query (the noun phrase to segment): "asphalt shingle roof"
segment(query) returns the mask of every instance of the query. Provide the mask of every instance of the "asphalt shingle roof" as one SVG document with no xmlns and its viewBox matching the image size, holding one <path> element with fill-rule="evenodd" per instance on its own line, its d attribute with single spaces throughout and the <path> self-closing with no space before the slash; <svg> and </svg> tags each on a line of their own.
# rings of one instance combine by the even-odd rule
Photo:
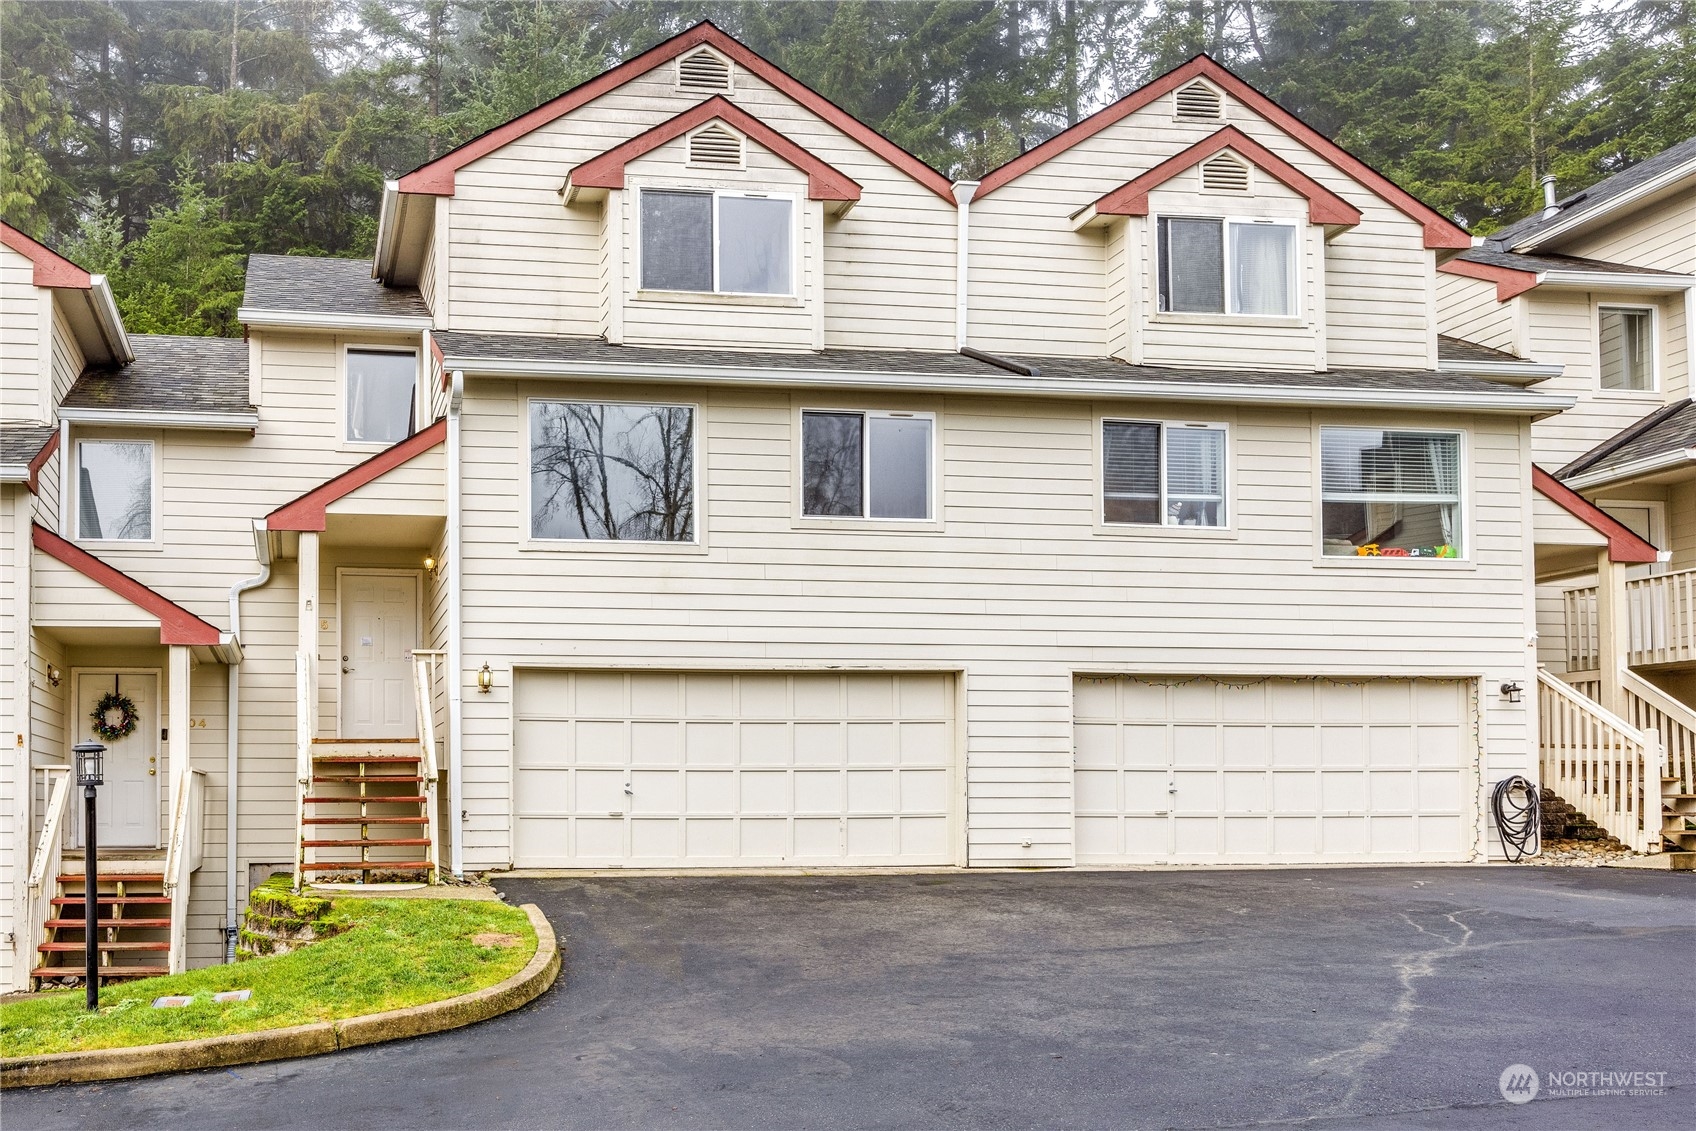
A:
<svg viewBox="0 0 1696 1131">
<path fill-rule="evenodd" d="M 1664 407 L 1636 422 L 1570 463 L 1557 473 L 1557 478 L 1568 479 L 1579 475 L 1621 467 L 1641 460 L 1696 447 L 1696 402 L 1687 399 Z"/>
<path fill-rule="evenodd" d="M 1439 360 L 1450 362 L 1525 363 L 1526 359 L 1511 353 L 1456 337 L 1439 334 L 1438 339 Z"/>
<path fill-rule="evenodd" d="M 800 353 L 715 349 L 688 350 L 611 345 L 600 339 L 459 332 L 437 332 L 434 338 L 446 358 L 521 361 L 797 369 L 845 373 L 866 372 L 975 377 L 1016 375 L 1004 367 L 956 352 L 840 349 Z M 1203 384 L 1233 384 L 1258 387 L 1317 388 L 1520 394 L 1515 387 L 1445 371 L 1405 370 L 1333 370 L 1324 372 L 1182 368 L 1134 366 L 1112 358 L 1021 356 L 1005 358 L 1016 365 L 1039 369 L 1040 376 L 1032 380 L 1059 381 L 1070 379 Z"/>
<path fill-rule="evenodd" d="M 278 311 L 389 317 L 429 317 L 429 312 L 417 288 L 386 287 L 371 276 L 371 260 L 255 254 L 249 256 L 242 307 Z"/>
<path fill-rule="evenodd" d="M 62 401 L 65 407 L 135 411 L 247 414 L 255 411 L 249 402 L 249 356 L 247 343 L 239 339 L 161 335 L 130 335 L 135 360 L 124 367 L 90 367 L 83 372 Z"/>
<path fill-rule="evenodd" d="M 1511 247 L 1535 236 L 1541 228 L 1596 209 L 1666 171 L 1696 157 L 1696 137 L 1692 137 L 1558 202 L 1559 211 L 1545 220 L 1541 212 L 1491 234 L 1490 239 L 1503 248 Z"/>
<path fill-rule="evenodd" d="M 0 425 L 0 464 L 10 465 L 27 464 L 35 457 L 54 435 L 56 428 L 50 424 L 29 424 L 8 423 Z"/>
<path fill-rule="evenodd" d="M 1504 251 L 1492 236 L 1491 241 L 1462 253 L 1458 258 L 1465 261 L 1529 272 L 1564 271 L 1609 274 L 1653 274 L 1676 275 L 1675 272 L 1583 257 L 1549 254 L 1527 255 Z"/>
</svg>

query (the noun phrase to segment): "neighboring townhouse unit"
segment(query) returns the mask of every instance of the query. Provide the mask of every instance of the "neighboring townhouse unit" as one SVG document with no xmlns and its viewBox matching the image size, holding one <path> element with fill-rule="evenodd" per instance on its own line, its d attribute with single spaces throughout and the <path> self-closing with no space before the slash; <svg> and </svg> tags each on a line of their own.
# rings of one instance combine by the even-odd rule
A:
<svg viewBox="0 0 1696 1131">
<path fill-rule="evenodd" d="M 1549 669 L 1630 722 L 1660 733 L 1680 794 L 1696 793 L 1689 771 L 1696 740 L 1696 510 L 1696 411 L 1691 404 L 1691 327 L 1696 318 L 1696 138 L 1692 138 L 1564 200 L 1556 200 L 1552 179 L 1544 180 L 1548 203 L 1541 212 L 1490 236 L 1440 269 L 1438 297 L 1443 330 L 1562 370 L 1542 387 L 1575 398 L 1576 408 L 1532 425 L 1534 459 L 1553 490 L 1594 505 L 1595 528 L 1589 541 L 1574 536 L 1572 516 L 1550 509 L 1538 519 L 1537 543 L 1539 656 Z M 1622 526 L 1661 550 L 1649 558 L 1601 552 Z"/>
<path fill-rule="evenodd" d="M 1467 235 L 1203 56 L 986 176 L 956 185 L 707 23 L 390 183 L 373 261 L 251 256 L 239 342 L 134 337 L 130 364 L 90 361 L 56 407 L 61 450 L 80 486 L 37 518 L 29 672 L 39 704 L 18 765 L 60 766 L 113 677 L 154 724 L 111 744 L 129 771 L 102 795 L 137 822 L 118 838 L 171 895 L 171 962 L 216 961 L 247 886 L 270 871 L 379 880 L 519 867 L 995 866 L 1477 860 L 1494 850 L 1486 798 L 1500 778 L 1538 775 L 1533 518 L 1549 509 L 1594 539 L 1592 507 L 1532 482 L 1533 427 L 1574 400 L 1528 387 L 1558 371 L 1437 330 L 1438 265 L 1472 244 Z M 42 784 L 18 812 L 12 865 L 76 847 L 42 835 L 55 810 Z M 39 952 L 45 891 L 16 898 L 13 977 L 57 952 Z M 1652 546 L 1620 527 L 1619 553 L 1653 558 Z"/>
</svg>

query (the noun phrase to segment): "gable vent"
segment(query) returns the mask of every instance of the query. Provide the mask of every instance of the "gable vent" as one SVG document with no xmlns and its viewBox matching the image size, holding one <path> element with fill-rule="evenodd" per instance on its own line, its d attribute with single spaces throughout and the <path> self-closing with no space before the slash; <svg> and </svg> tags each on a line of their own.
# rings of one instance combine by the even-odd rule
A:
<svg viewBox="0 0 1696 1131">
<path fill-rule="evenodd" d="M 703 91 L 728 92 L 731 88 L 732 71 L 729 61 L 709 50 L 703 49 L 679 59 L 677 71 L 677 86 L 681 89 Z"/>
<path fill-rule="evenodd" d="M 688 160 L 691 165 L 726 166 L 741 166 L 743 162 L 742 137 L 726 128 L 716 124 L 709 124 L 691 135 L 688 142 Z"/>
<path fill-rule="evenodd" d="M 1174 96 L 1176 116 L 1180 118 L 1217 120 L 1223 117 L 1223 103 L 1221 95 L 1209 85 L 1198 81 L 1190 84 L 1176 91 Z"/>
<path fill-rule="evenodd" d="M 1203 162 L 1201 166 L 1201 182 L 1203 190 L 1246 193 L 1249 189 L 1249 170 L 1246 164 L 1229 155 L 1220 155 Z"/>
</svg>

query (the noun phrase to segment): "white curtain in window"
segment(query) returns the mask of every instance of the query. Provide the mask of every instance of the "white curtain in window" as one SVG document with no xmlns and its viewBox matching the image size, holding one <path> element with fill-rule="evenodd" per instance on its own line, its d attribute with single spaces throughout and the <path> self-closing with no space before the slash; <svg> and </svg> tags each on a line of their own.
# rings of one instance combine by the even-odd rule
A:
<svg viewBox="0 0 1696 1131">
<path fill-rule="evenodd" d="M 791 205 L 788 199 L 732 196 L 726 195 L 718 199 L 719 217 L 719 291 L 732 293 L 787 294 L 791 293 Z"/>
<path fill-rule="evenodd" d="M 412 431 L 417 360 L 415 354 L 383 351 L 349 350 L 347 354 L 347 439 L 358 442 L 392 443 L 408 437 Z"/>
<path fill-rule="evenodd" d="M 1234 313 L 1268 316 L 1287 316 L 1293 314 L 1292 269 L 1295 230 L 1289 226 L 1245 223 L 1230 225 L 1233 276 L 1232 293 L 1232 309 Z"/>
</svg>

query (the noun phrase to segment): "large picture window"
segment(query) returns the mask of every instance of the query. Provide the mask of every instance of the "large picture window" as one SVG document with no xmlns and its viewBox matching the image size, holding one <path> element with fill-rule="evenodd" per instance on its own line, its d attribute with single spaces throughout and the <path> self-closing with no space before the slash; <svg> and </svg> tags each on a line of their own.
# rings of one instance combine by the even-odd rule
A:
<svg viewBox="0 0 1696 1131">
<path fill-rule="evenodd" d="M 648 290 L 779 295 L 792 295 L 792 202 L 789 198 L 741 193 L 644 189 L 640 194 L 641 287 Z"/>
<path fill-rule="evenodd" d="M 86 540 L 123 541 L 151 541 L 153 537 L 153 484 L 154 454 L 152 441 L 120 440 L 83 440 L 77 444 L 78 474 L 77 514 L 79 538 Z"/>
<path fill-rule="evenodd" d="M 1393 431 L 1365 428 L 1325 428 L 1321 430 L 1323 538 L 1324 555 L 1333 556 L 1458 558 L 1463 556 L 1461 443 L 1459 433 L 1443 432 Z"/>
<path fill-rule="evenodd" d="M 1113 524 L 1220 527 L 1226 525 L 1226 432 L 1221 425 L 1107 420 L 1103 422 L 1103 521 Z"/>
<path fill-rule="evenodd" d="M 351 442 L 391 444 L 407 438 L 414 431 L 417 358 L 415 352 L 351 348 L 346 351 L 346 439 Z"/>
<path fill-rule="evenodd" d="M 880 519 L 928 520 L 932 517 L 931 474 L 934 419 L 929 416 L 907 413 L 832 411 L 807 411 L 802 413 L 802 514 L 813 517 L 862 517 Z"/>
<path fill-rule="evenodd" d="M 1654 364 L 1654 331 L 1652 311 L 1648 308 L 1601 306 L 1598 313 L 1600 387 L 1605 390 L 1622 391 L 1652 391 L 1655 387 Z"/>
<path fill-rule="evenodd" d="M 1160 311 L 1169 312 L 1293 317 L 1296 312 L 1296 227 L 1283 222 L 1164 217 L 1158 223 Z"/>
<path fill-rule="evenodd" d="M 694 410 L 688 406 L 578 402 L 535 401 L 530 406 L 531 464 L 531 535 L 538 539 L 611 541 L 690 542 L 695 540 L 695 471 Z"/>
</svg>

